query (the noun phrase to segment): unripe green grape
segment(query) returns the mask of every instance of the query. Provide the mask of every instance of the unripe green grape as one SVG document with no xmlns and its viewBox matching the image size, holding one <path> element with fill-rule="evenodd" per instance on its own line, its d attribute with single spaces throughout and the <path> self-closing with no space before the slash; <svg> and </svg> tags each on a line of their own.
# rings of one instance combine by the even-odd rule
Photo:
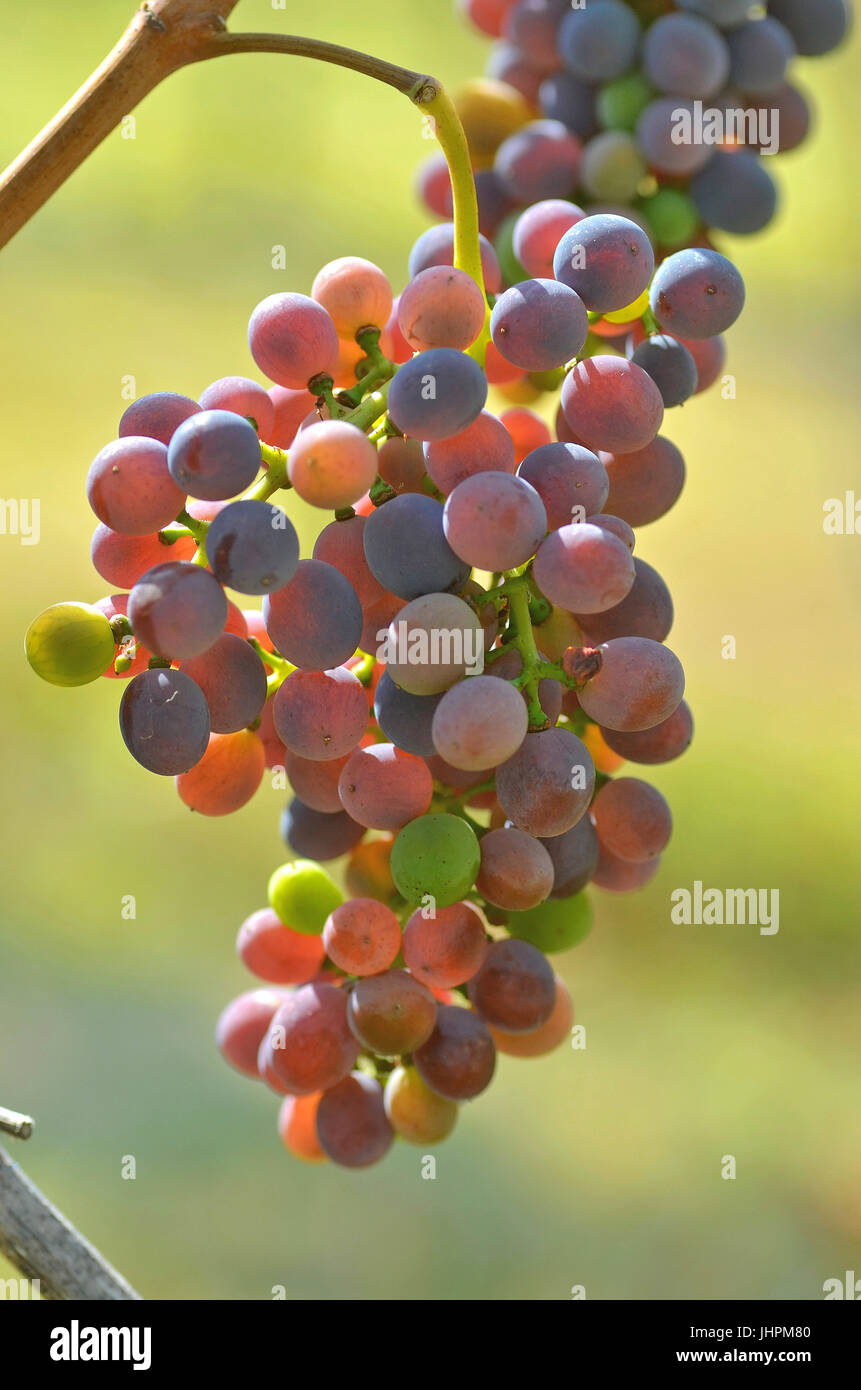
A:
<svg viewBox="0 0 861 1390">
<path fill-rule="evenodd" d="M 29 664 L 41 678 L 54 685 L 69 687 L 87 684 L 101 676 L 116 656 L 116 643 L 107 617 L 96 608 L 86 603 L 72 601 L 51 605 L 30 624 L 25 637 L 25 651 Z"/>
<path fill-rule="evenodd" d="M 635 71 L 612 80 L 599 89 L 596 104 L 596 111 L 601 125 L 606 129 L 633 132 L 640 114 L 654 96 L 654 91 L 641 73 Z"/>
<path fill-rule="evenodd" d="M 311 860 L 299 860 L 283 865 L 272 874 L 268 886 L 268 899 L 270 905 L 284 925 L 300 933 L 317 935 L 321 934 L 328 917 L 343 901 L 342 893 L 323 868 Z"/>
<path fill-rule="evenodd" d="M 593 909 L 590 901 L 582 892 L 564 900 L 549 900 L 528 911 L 509 913 L 507 925 L 511 935 L 527 941 L 546 954 L 552 954 L 567 950 L 580 943 L 589 933 L 593 924 Z"/>
<path fill-rule="evenodd" d="M 528 273 L 520 263 L 515 254 L 513 246 L 514 229 L 523 209 L 517 209 L 504 218 L 499 227 L 494 238 L 494 245 L 505 282 L 511 286 L 529 279 Z"/>
<path fill-rule="evenodd" d="M 699 225 L 699 215 L 689 195 L 679 189 L 662 188 L 650 198 L 643 200 L 638 207 L 658 244 L 671 248 L 678 248 L 688 243 Z"/>
<path fill-rule="evenodd" d="M 456 1102 L 438 1095 L 428 1087 L 415 1067 L 399 1065 L 391 1073 L 386 1083 L 384 1094 L 385 1113 L 397 1135 L 411 1143 L 422 1145 L 440 1142 L 452 1132 L 458 1116 L 458 1107 Z"/>
<path fill-rule="evenodd" d="M 480 866 L 480 851 L 478 841 L 470 826 L 460 817 L 445 813 L 428 813 L 407 824 L 397 835 L 392 849 L 391 872 L 398 891 L 408 902 L 419 903 L 427 896 L 433 898 L 437 907 L 448 906 L 464 898 L 473 885 Z"/>
</svg>

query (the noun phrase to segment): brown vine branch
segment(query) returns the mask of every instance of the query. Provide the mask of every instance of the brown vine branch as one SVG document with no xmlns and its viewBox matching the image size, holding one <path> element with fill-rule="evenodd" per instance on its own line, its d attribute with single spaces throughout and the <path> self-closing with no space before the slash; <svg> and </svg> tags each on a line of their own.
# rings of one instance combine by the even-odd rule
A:
<svg viewBox="0 0 861 1390">
<path fill-rule="evenodd" d="M 140 8 L 112 52 L 41 132 L 0 176 L 0 248 L 7 244 L 131 110 L 168 75 L 189 64 L 232 53 L 269 52 L 309 57 L 346 67 L 386 83 L 416 102 L 431 101 L 439 92 L 439 84 L 427 76 L 335 44 L 299 36 L 226 32 L 226 20 L 238 0 L 152 0 Z"/>
<path fill-rule="evenodd" d="M 44 1299 L 100 1301 L 139 1300 L 140 1296 L 80 1233 L 64 1217 L 0 1147 L 0 1250 L 32 1284 L 38 1281 L 38 1291 Z"/>
</svg>

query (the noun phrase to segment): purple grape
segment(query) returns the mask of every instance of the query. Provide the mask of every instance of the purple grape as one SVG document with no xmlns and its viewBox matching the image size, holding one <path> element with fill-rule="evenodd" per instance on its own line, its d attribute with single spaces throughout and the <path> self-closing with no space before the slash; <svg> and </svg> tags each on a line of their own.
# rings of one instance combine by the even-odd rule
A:
<svg viewBox="0 0 861 1390">
<path fill-rule="evenodd" d="M 323 1152 L 334 1162 L 347 1168 L 364 1168 L 382 1159 L 394 1141 L 394 1133 L 386 1116 L 380 1083 L 372 1077 L 357 1071 L 323 1093 L 317 1110 L 316 1121 L 318 1139 Z"/>
<path fill-rule="evenodd" d="M 272 714 L 275 733 L 288 750 L 304 758 L 321 761 L 327 761 L 345 757 L 358 745 L 366 729 L 368 718 L 368 706 L 365 690 L 353 673 L 343 667 L 323 672 L 293 671 L 275 693 Z"/>
<path fill-rule="evenodd" d="M 438 1008 L 435 1028 L 429 1038 L 414 1054 L 413 1062 L 426 1085 L 437 1094 L 456 1101 L 471 1099 L 487 1088 L 492 1078 L 495 1067 L 496 1050 L 491 1036 L 484 1022 L 470 1010 L 455 1005 L 443 1005 Z"/>
<path fill-rule="evenodd" d="M 714 96 L 725 84 L 729 73 L 730 57 L 726 42 L 709 23 L 694 15 L 670 14 L 659 18 L 649 27 L 644 38 L 642 59 L 646 78 L 660 91 L 677 96 L 704 99 Z"/>
<path fill-rule="evenodd" d="M 787 28 L 800 54 L 804 56 L 819 56 L 836 48 L 845 38 L 851 23 L 851 10 L 846 0 L 769 0 L 768 7 L 771 14 Z"/>
<path fill-rule="evenodd" d="M 410 253 L 408 267 L 410 280 L 430 266 L 444 265 L 452 266 L 454 261 L 454 223 L 447 222 L 429 228 L 416 240 Z M 489 294 L 497 294 L 502 286 L 502 278 L 497 255 L 493 246 L 484 236 L 480 236 L 480 249 L 485 288 Z"/>
<path fill-rule="evenodd" d="M 394 682 L 384 669 L 376 686 L 374 705 L 374 712 L 378 725 L 387 738 L 399 748 L 422 757 L 435 755 L 436 750 L 431 730 L 436 709 L 442 697 L 442 693 L 431 695 L 414 695 L 402 690 Z"/>
<path fill-rule="evenodd" d="M 693 720 L 689 706 L 683 699 L 673 713 L 660 723 L 642 731 L 624 732 L 603 728 L 601 732 L 607 745 L 620 756 L 632 762 L 647 765 L 661 764 L 675 759 L 683 754 L 689 746 L 693 736 Z"/>
<path fill-rule="evenodd" d="M 655 99 L 644 108 L 637 122 L 636 135 L 639 146 L 649 165 L 660 173 L 678 176 L 686 176 L 697 172 L 708 162 L 713 153 L 713 146 L 691 140 L 673 138 L 685 130 L 680 115 L 694 122 L 694 103 L 681 98 L 664 96 Z"/>
<path fill-rule="evenodd" d="M 506 816 L 522 831 L 542 839 L 562 834 L 571 829 L 587 811 L 594 787 L 595 773 L 592 758 L 581 740 L 564 728 L 553 728 L 529 733 L 515 754 L 496 769 L 497 797 Z"/>
<path fill-rule="evenodd" d="M 503 141 L 496 153 L 493 167 L 503 187 L 519 203 L 533 203 L 544 199 L 565 198 L 575 187 L 580 163 L 581 143 L 568 128 L 558 121 L 544 120 L 530 123 Z"/>
<path fill-rule="evenodd" d="M 677 340 L 666 335 L 655 335 L 643 341 L 633 352 L 631 360 L 648 374 L 658 386 L 665 408 L 671 408 L 682 404 L 696 393 L 698 382 L 697 364 L 688 348 Z"/>
<path fill-rule="evenodd" d="M 662 327 L 677 337 L 699 339 L 713 337 L 729 328 L 740 315 L 745 299 L 744 282 L 734 265 L 717 251 L 699 248 L 687 248 L 668 257 L 657 270 L 650 291 L 651 308 Z M 724 156 L 734 160 L 747 157 L 743 151 Z M 624 451 L 624 446 L 604 445 L 613 452 Z"/>
<path fill-rule="evenodd" d="M 243 594 L 268 594 L 278 590 L 292 578 L 299 562 L 299 541 L 294 527 L 281 509 L 267 502 L 250 499 L 233 502 L 221 510 L 209 526 L 206 538 L 207 559 L 216 577 L 225 585 Z"/>
<path fill-rule="evenodd" d="M 259 383 L 241 376 L 219 378 L 203 391 L 199 399 L 202 410 L 226 410 L 252 420 L 260 439 L 269 440 L 275 425 L 276 413 L 275 404 L 267 391 Z"/>
<path fill-rule="evenodd" d="M 572 828 L 561 835 L 540 840 L 553 862 L 554 876 L 553 887 L 550 893 L 550 899 L 565 899 L 573 896 L 584 888 L 591 878 L 597 864 L 599 848 L 597 836 L 591 818 L 585 814 Z"/>
<path fill-rule="evenodd" d="M 610 489 L 605 508 L 619 517 L 635 528 L 658 520 L 674 505 L 684 486 L 686 469 L 683 455 L 672 442 L 662 436 L 658 436 L 642 450 L 626 454 L 601 453 L 601 460 L 609 478 Z"/>
<path fill-rule="evenodd" d="M 444 510 L 444 526 L 446 537 L 453 551 L 471 567 L 491 571 L 509 570 L 523 564 L 534 554 L 547 530 L 547 520 L 544 506 L 537 491 L 520 477 L 502 473 L 484 472 L 467 479 L 456 487 L 447 499 Z"/>
<path fill-rule="evenodd" d="M 266 628 L 277 650 L 291 663 L 304 670 L 321 671 L 336 667 L 347 661 L 358 647 L 363 625 L 362 608 L 354 588 L 339 570 L 320 559 L 301 560 L 292 579 L 263 601 L 263 615 Z"/>
<path fill-rule="evenodd" d="M 197 565 L 185 562 L 166 562 L 147 571 L 132 588 L 128 602 L 128 617 L 135 635 L 149 651 L 170 660 L 182 660 L 198 656 L 207 650 L 222 634 L 228 615 L 227 599 L 217 577 Z"/>
<path fill-rule="evenodd" d="M 633 65 L 640 40 L 640 25 L 631 8 L 620 0 L 589 0 L 588 4 L 567 14 L 560 25 L 558 36 L 558 50 L 567 68 L 584 83 L 595 84 L 620 76 Z"/>
<path fill-rule="evenodd" d="M 137 761 L 149 771 L 164 776 L 175 776 L 190 770 L 206 752 L 210 733 L 210 715 L 203 693 L 193 680 L 181 671 L 163 668 L 145 671 L 134 677 L 125 688 L 119 714 L 121 734 L 128 750 Z"/>
<path fill-rule="evenodd" d="M 594 87 L 578 79 L 568 72 L 559 72 L 548 75 L 541 84 L 539 91 L 539 104 L 543 115 L 548 119 L 561 122 L 575 135 L 583 140 L 589 139 L 597 130 Z"/>
<path fill-rule="evenodd" d="M 668 587 L 656 570 L 638 557 L 633 560 L 635 575 L 633 584 L 620 603 L 599 613 L 575 615 L 589 644 L 599 645 L 617 637 L 637 636 L 649 638 L 657 642 L 663 642 L 671 630 L 674 618 L 674 608 Z"/>
<path fill-rule="evenodd" d="M 788 66 L 795 55 L 795 45 L 790 32 L 780 21 L 770 16 L 761 19 L 751 20 L 728 32 L 726 41 L 729 47 L 731 62 L 729 81 L 744 92 L 757 96 L 770 94 L 784 83 Z"/>
<path fill-rule="evenodd" d="M 357 823 L 344 811 L 330 813 L 320 812 L 309 807 L 295 796 L 288 804 L 281 816 L 281 835 L 287 845 L 298 856 L 319 861 L 325 861 L 337 858 L 349 852 L 363 838 L 365 827 Z"/>
<path fill-rule="evenodd" d="M 445 439 L 462 431 L 476 419 L 485 405 L 488 387 L 484 372 L 474 359 L 454 349 L 445 347 L 432 349 L 418 354 L 400 367 L 391 384 L 388 397 L 389 414 L 401 432 L 425 441 Z"/>
<path fill-rule="evenodd" d="M 561 403 L 565 419 L 576 437 L 592 449 L 614 452 L 632 452 L 646 447 L 655 437 L 663 419 L 663 402 L 659 391 L 652 379 L 636 364 L 608 355 L 600 355 L 580 361 L 567 376 L 562 386 Z"/>
<path fill-rule="evenodd" d="M 578 294 L 564 285 L 548 279 L 531 279 L 515 285 L 497 299 L 491 317 L 491 335 L 495 346 L 506 360 L 528 371 L 548 371 L 560 366 L 576 356 L 584 345 L 588 331 L 587 311 Z"/>
<path fill-rule="evenodd" d="M 404 494 L 380 506 L 368 517 L 364 535 L 365 554 L 372 573 L 387 591 L 408 600 L 430 593 L 441 593 L 462 587 L 469 574 L 469 567 L 454 553 L 443 532 L 443 506 L 434 499 L 420 494 Z"/>
<path fill-rule="evenodd" d="M 654 253 L 647 234 L 630 219 L 608 214 L 598 214 L 582 219 L 561 237 L 554 256 L 554 274 L 557 280 L 577 292 L 588 310 L 604 313 L 625 308 L 636 300 L 647 287 L 654 271 Z"/>
<path fill-rule="evenodd" d="M 191 417 L 176 430 L 168 449 L 168 468 L 177 485 L 192 496 L 206 500 L 221 500 L 233 497 L 251 484 L 259 471 L 261 459 L 259 441 L 254 427 L 246 420 L 227 410 L 205 410 Z"/>
<path fill-rule="evenodd" d="M 121 438 L 128 436 L 144 436 L 155 439 L 167 446 L 173 434 L 180 424 L 200 410 L 199 404 L 186 396 L 171 392 L 158 392 L 140 397 L 128 407 L 121 418 L 117 434 Z"/>
<path fill-rule="evenodd" d="M 582 446 L 557 442 L 540 446 L 527 455 L 518 468 L 517 475 L 535 488 L 544 503 L 547 516 L 547 528 L 552 531 L 569 524 L 575 519 L 583 520 L 591 514 L 601 512 L 607 500 L 609 485 L 606 469 L 594 453 Z"/>
<path fill-rule="evenodd" d="M 622 602 L 632 588 L 635 576 L 634 562 L 629 550 L 616 536 L 603 529 L 585 524 L 571 524 L 551 532 L 542 543 L 535 558 L 533 573 L 536 582 L 544 595 L 555 605 L 575 614 L 600 614 Z"/>
<path fill-rule="evenodd" d="M 716 151 L 708 163 L 692 180 L 690 192 L 698 212 L 706 225 L 738 235 L 750 235 L 760 231 L 773 220 L 778 204 L 777 187 L 758 155 L 746 150 Z"/>
</svg>

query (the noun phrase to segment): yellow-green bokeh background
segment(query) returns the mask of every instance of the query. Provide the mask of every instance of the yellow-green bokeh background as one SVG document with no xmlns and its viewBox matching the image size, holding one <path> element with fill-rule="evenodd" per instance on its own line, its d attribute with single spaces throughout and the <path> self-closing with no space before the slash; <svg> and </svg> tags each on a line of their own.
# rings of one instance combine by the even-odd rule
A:
<svg viewBox="0 0 861 1390">
<path fill-rule="evenodd" d="M 249 311 L 264 294 L 308 287 L 325 260 L 349 252 L 376 259 L 400 287 L 409 247 L 426 222 L 411 193 L 412 169 L 429 150 L 414 112 L 392 91 L 331 67 L 260 55 L 200 66 L 172 78 L 138 109 L 136 140 L 114 134 L 2 254 L 2 496 L 41 498 L 41 544 L 0 536 L 3 617 L 2 756 L 4 800 L 0 1006 L 0 1102 L 37 1115 L 37 1135 L 15 1157 L 147 1297 L 266 1299 L 282 1283 L 290 1299 L 566 1299 L 576 1283 L 593 1299 L 821 1298 L 823 1280 L 860 1266 L 858 1039 L 859 536 L 825 537 L 821 505 L 858 485 L 856 172 L 858 63 L 852 48 L 799 69 L 819 102 L 819 130 L 806 147 L 776 164 L 786 200 L 780 222 L 764 237 L 731 245 L 748 283 L 748 308 L 729 338 L 737 398 L 701 397 L 666 421 L 689 461 L 689 486 L 671 516 L 640 533 L 638 548 L 670 581 L 678 609 L 671 644 L 684 659 L 698 734 L 688 757 L 653 776 L 672 802 L 677 827 L 660 876 L 646 892 L 619 902 L 595 891 L 597 925 L 590 939 L 562 961 L 589 1044 L 535 1063 L 503 1058 L 492 1090 L 466 1110 L 431 1182 L 420 1178 L 420 1151 L 400 1144 L 381 1167 L 360 1174 L 305 1167 L 286 1156 L 274 1131 L 277 1098 L 228 1071 L 213 1049 L 212 1026 L 225 1001 L 250 983 L 233 954 L 238 921 L 263 902 L 267 875 L 282 856 L 276 825 L 283 795 L 266 789 L 232 821 L 193 819 L 171 788 L 130 761 L 117 732 L 115 683 L 64 692 L 39 683 L 23 662 L 22 635 L 31 616 L 59 598 L 97 599 L 106 587 L 90 568 L 85 471 L 122 413 L 121 381 L 196 394 L 216 375 L 254 371 L 244 337 Z M 6 6 L 0 62 L 0 164 L 16 153 L 114 43 L 131 0 Z M 451 14 L 448 0 L 373 5 L 240 2 L 233 27 L 316 33 L 437 74 L 452 88 L 481 68 L 486 46 Z M 766 938 L 750 927 L 671 926 L 668 893 L 699 878 L 711 886 L 779 888 L 781 932 Z M 270 268 L 271 247 L 287 246 L 287 272 Z M 122 920 L 122 895 L 136 895 L 137 920 Z M 120 1179 L 123 1155 L 136 1156 L 137 1180 Z M 720 1179 L 725 1154 L 737 1158 L 737 1180 Z M 721 659 L 724 635 L 736 636 L 737 659 Z"/>
</svg>

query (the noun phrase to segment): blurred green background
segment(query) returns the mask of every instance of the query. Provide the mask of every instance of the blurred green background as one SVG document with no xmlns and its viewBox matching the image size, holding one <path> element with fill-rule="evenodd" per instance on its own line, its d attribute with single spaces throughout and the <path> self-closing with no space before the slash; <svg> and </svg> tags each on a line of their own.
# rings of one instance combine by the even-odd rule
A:
<svg viewBox="0 0 861 1390">
<path fill-rule="evenodd" d="M 118 683 L 64 691 L 41 684 L 23 662 L 22 635 L 31 616 L 60 598 L 98 599 L 107 586 L 90 570 L 86 467 L 117 427 L 123 381 L 195 395 L 219 374 L 255 372 L 244 340 L 248 313 L 263 295 L 289 288 L 306 292 L 319 265 L 346 252 L 377 260 L 401 288 L 410 244 L 427 223 L 411 192 L 414 166 L 431 150 L 410 107 L 391 90 L 333 68 L 282 57 L 242 56 L 175 75 L 139 107 L 134 141 L 115 133 L 3 253 L 2 496 L 41 498 L 41 544 L 2 535 L 4 860 L 0 954 L 0 1102 L 37 1116 L 37 1136 L 14 1157 L 147 1298 L 264 1299 L 281 1283 L 291 1299 L 567 1299 L 577 1283 L 594 1299 L 822 1298 L 822 1281 L 859 1265 L 858 955 L 859 537 L 823 534 L 822 502 L 857 486 L 857 186 L 850 159 L 857 137 L 857 48 L 798 67 L 820 108 L 816 137 L 776 165 L 786 199 L 779 224 L 758 240 L 728 244 L 748 282 L 748 309 L 729 339 L 736 399 L 713 392 L 668 417 L 666 430 L 688 457 L 689 486 L 671 516 L 640 533 L 637 550 L 665 574 L 678 605 L 671 644 L 684 660 L 698 734 L 687 758 L 653 775 L 672 803 L 677 827 L 660 876 L 645 892 L 619 901 L 594 889 L 597 928 L 562 964 L 589 1044 L 533 1063 L 503 1058 L 493 1088 L 465 1111 L 431 1182 L 420 1178 L 420 1150 L 399 1144 L 384 1164 L 362 1174 L 303 1166 L 284 1153 L 274 1128 L 278 1099 L 227 1070 L 212 1045 L 213 1023 L 226 1000 L 251 984 L 233 953 L 238 922 L 265 901 L 266 877 L 283 856 L 276 826 L 283 796 L 264 786 L 252 805 L 227 822 L 190 817 L 168 782 L 149 776 L 124 753 L 117 727 Z M 131 0 L 5 6 L 0 89 L 0 164 L 13 157 L 111 47 L 127 20 Z M 452 88 L 481 69 L 487 47 L 440 2 L 367 7 L 241 0 L 232 27 L 316 33 L 437 74 Z M 672 926 L 668 894 L 697 878 L 710 886 L 779 888 L 781 931 L 767 938 L 752 927 Z M 137 920 L 122 920 L 122 895 L 137 896 Z M 136 1156 L 137 1180 L 121 1180 L 123 1155 Z M 287 247 L 287 271 L 270 268 L 275 245 Z M 737 1180 L 720 1178 L 725 1154 L 736 1156 Z M 737 659 L 721 659 L 724 635 L 736 636 Z"/>
</svg>

